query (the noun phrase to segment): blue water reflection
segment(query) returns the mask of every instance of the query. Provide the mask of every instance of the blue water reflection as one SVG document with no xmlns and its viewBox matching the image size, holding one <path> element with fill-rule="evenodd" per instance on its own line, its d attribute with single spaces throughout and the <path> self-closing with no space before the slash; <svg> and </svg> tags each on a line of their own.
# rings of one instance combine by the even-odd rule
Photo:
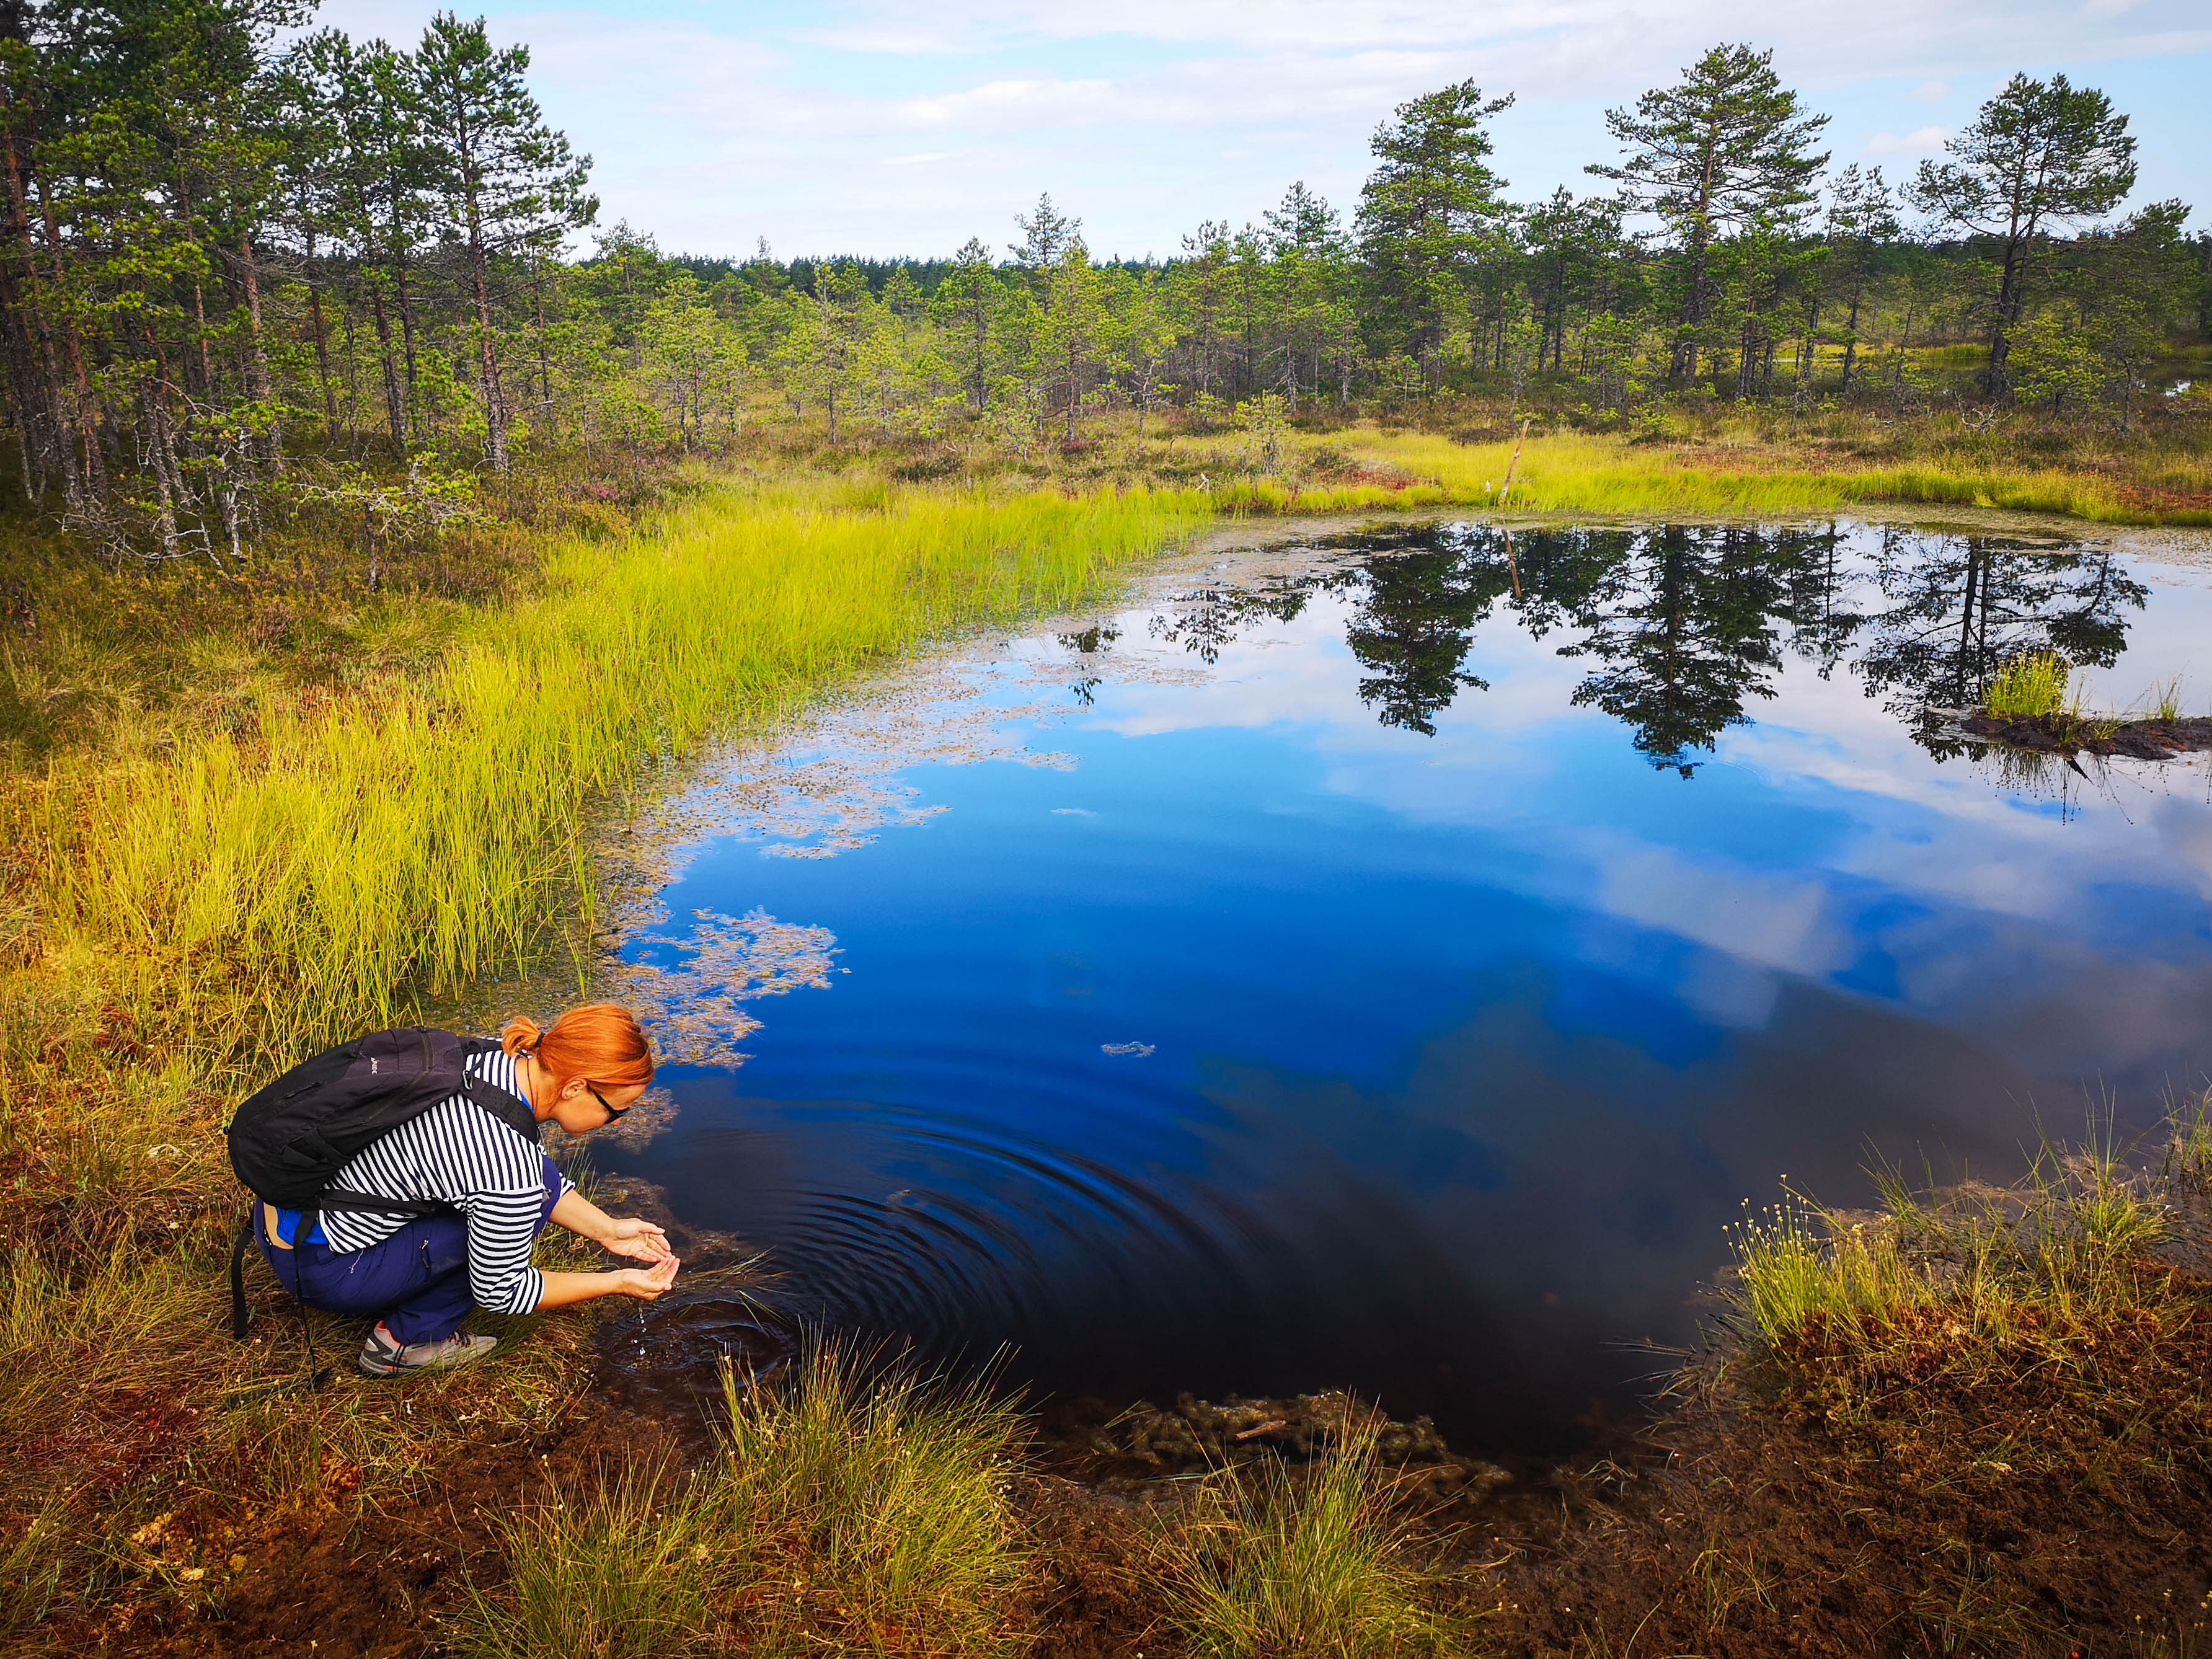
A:
<svg viewBox="0 0 2212 1659">
<path fill-rule="evenodd" d="M 1356 1386 L 1478 1448 L 1557 1447 L 1652 1363 L 1615 1345 L 1690 1339 L 1729 1222 L 1790 1185 L 1836 1201 L 1862 1199 L 1873 1156 L 2007 1175 L 2036 1124 L 2075 1132 L 2093 1092 L 2138 1127 L 2212 1062 L 2212 792 L 2203 761 L 2075 771 L 1980 753 L 1923 711 L 1966 701 L 1989 660 L 2048 643 L 2093 672 L 2094 699 L 2124 704 L 2166 676 L 2212 672 L 2212 570 L 1975 535 L 1822 526 L 1521 534 L 1450 525 L 1337 537 L 1166 582 L 1114 613 L 967 653 L 969 683 L 1006 735 L 1072 763 L 913 760 L 896 773 L 942 812 L 825 859 L 753 824 L 699 841 L 667 896 L 670 912 L 752 910 L 832 929 L 842 952 L 831 987 L 763 1000 L 742 1068 L 674 1068 L 677 1123 L 641 1152 L 610 1161 L 664 1184 L 678 1214 L 769 1248 L 795 1301 L 830 1321 L 980 1358 L 1010 1344 L 1014 1377 L 1104 1397 Z"/>
</svg>

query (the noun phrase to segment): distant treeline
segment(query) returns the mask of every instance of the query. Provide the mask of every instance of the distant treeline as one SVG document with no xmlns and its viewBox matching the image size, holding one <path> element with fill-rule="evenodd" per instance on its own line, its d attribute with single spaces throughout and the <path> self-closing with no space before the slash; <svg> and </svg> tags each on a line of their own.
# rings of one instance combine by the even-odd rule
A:
<svg viewBox="0 0 2212 1659">
<path fill-rule="evenodd" d="M 623 223 L 574 248 L 599 216 L 587 169 L 529 95 L 526 48 L 495 49 L 482 24 L 441 13 L 411 49 L 303 27 L 310 0 L 0 1 L 0 134 L 8 161 L 0 308 L 6 406 L 25 495 L 116 557 L 236 553 L 259 514 L 314 505 L 356 517 L 369 542 L 471 510 L 464 465 L 506 472 L 522 458 L 585 445 L 640 453 L 715 446 L 779 410 L 842 442 L 855 430 L 926 444 L 953 431 L 1028 451 L 1115 410 L 1143 434 L 1159 413 L 1410 399 L 1482 386 L 1522 401 L 1532 386 L 1602 417 L 1667 392 L 1738 398 L 1927 396 L 1925 344 L 1976 341 L 1976 393 L 2132 422 L 2155 362 L 2183 336 L 2212 329 L 2212 237 L 2185 235 L 2185 206 L 2159 202 L 2116 220 L 2136 179 L 2128 121 L 2097 91 L 2016 76 L 1936 161 L 1900 183 L 1856 165 L 1829 172 L 1822 127 L 1756 50 L 1725 45 L 1607 120 L 1617 148 L 1592 193 L 1516 204 L 1490 165 L 1492 127 L 1512 103 L 1462 82 L 1406 102 L 1374 134 L 1375 168 L 1347 215 L 1297 184 L 1255 223 L 1203 222 L 1163 262 L 1098 261 L 1048 196 L 1015 220 L 1020 240 L 926 260 L 672 257 Z"/>
</svg>

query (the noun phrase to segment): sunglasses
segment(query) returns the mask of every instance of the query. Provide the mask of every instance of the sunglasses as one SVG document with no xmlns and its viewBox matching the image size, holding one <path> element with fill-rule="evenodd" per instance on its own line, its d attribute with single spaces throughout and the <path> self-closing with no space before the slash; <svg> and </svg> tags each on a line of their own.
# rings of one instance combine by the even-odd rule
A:
<svg viewBox="0 0 2212 1659">
<path fill-rule="evenodd" d="M 606 1114 L 608 1122 L 611 1124 L 623 1116 L 630 1108 L 625 1107 L 619 1109 L 614 1107 L 601 1095 L 594 1085 L 586 1083 L 586 1091 Z"/>
</svg>

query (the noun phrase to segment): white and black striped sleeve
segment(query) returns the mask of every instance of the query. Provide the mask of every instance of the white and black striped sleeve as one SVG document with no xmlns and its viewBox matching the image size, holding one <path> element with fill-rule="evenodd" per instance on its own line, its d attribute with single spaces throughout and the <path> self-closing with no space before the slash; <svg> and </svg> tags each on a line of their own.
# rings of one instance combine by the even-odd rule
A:
<svg viewBox="0 0 2212 1659">
<path fill-rule="evenodd" d="M 486 1311 L 523 1315 L 534 1310 L 544 1295 L 544 1280 L 530 1261 L 546 1194 L 544 1158 L 538 1146 L 464 1096 L 457 1095 L 373 1143 L 348 1164 L 338 1183 L 352 1190 L 450 1203 L 465 1218 L 471 1298 Z M 405 1218 L 329 1212 L 323 1223 L 333 1249 L 362 1249 L 396 1231 Z M 511 1058 L 494 1053 L 470 1067 L 486 1080 L 520 1094 Z M 561 1193 L 571 1184 L 559 1176 Z"/>
</svg>

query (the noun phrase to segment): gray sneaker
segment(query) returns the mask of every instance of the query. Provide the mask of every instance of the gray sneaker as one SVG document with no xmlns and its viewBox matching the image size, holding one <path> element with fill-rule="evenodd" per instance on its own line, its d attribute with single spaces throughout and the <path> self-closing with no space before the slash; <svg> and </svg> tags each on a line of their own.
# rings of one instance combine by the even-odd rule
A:
<svg viewBox="0 0 2212 1659">
<path fill-rule="evenodd" d="M 487 1335 L 468 1335 L 457 1333 L 440 1341 L 400 1345 L 380 1322 L 366 1338 L 356 1359 L 357 1368 L 365 1376 L 383 1378 L 459 1365 L 483 1357 L 497 1346 L 497 1338 Z"/>
</svg>

